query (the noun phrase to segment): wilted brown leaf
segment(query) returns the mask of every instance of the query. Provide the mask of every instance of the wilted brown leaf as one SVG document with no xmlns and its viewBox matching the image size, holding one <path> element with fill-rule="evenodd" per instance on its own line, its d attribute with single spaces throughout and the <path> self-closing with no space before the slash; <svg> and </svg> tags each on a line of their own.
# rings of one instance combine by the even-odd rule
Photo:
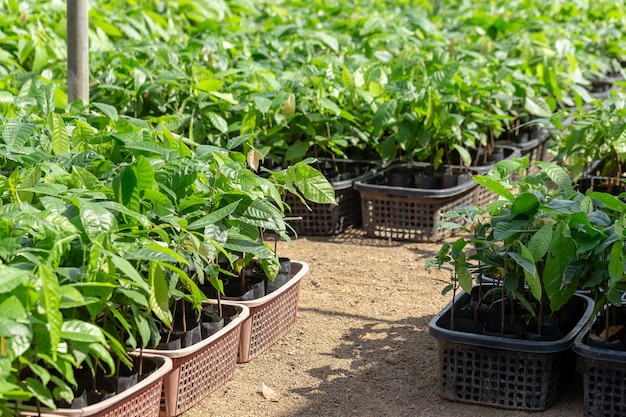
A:
<svg viewBox="0 0 626 417">
<path fill-rule="evenodd" d="M 270 401 L 274 402 L 278 402 L 279 400 L 279 394 L 271 388 L 269 387 L 264 383 L 262 385 L 262 393 L 264 398 Z"/>
</svg>

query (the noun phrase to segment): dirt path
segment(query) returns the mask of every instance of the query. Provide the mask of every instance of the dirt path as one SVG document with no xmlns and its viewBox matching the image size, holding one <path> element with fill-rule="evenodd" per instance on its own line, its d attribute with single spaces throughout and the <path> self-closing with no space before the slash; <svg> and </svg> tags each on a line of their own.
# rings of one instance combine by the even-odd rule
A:
<svg viewBox="0 0 626 417">
<path fill-rule="evenodd" d="M 424 259 L 432 257 L 441 245 L 393 242 L 364 238 L 359 230 L 351 230 L 336 237 L 324 238 L 299 238 L 291 245 L 280 243 L 278 254 L 309 263 L 310 271 L 302 280 L 297 321 L 293 329 L 273 346 L 247 364 L 238 365 L 234 377 L 183 416 L 242 417 L 309 417 L 453 416 L 514 417 L 532 415 L 544 417 L 582 416 L 582 380 L 579 369 L 569 388 L 551 408 L 541 413 L 514 411 L 449 402 L 438 397 L 436 341 L 426 333 L 430 319 L 450 301 L 439 293 L 444 284 L 436 279 L 447 279 L 443 272 L 428 274 L 424 269 Z M 274 390 L 280 396 L 277 402 L 267 401 L 261 393 L 263 384 Z"/>
</svg>

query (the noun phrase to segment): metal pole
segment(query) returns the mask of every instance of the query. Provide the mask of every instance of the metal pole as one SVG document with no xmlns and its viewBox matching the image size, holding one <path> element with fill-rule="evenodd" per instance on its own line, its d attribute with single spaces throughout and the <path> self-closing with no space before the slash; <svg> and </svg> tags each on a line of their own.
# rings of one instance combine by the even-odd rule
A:
<svg viewBox="0 0 626 417">
<path fill-rule="evenodd" d="M 68 67 L 67 79 L 68 85 L 68 100 L 70 103 L 79 98 L 86 104 L 89 103 L 89 51 L 88 32 L 89 28 L 88 11 L 89 9 L 88 0 L 67 0 L 67 33 Z"/>
</svg>

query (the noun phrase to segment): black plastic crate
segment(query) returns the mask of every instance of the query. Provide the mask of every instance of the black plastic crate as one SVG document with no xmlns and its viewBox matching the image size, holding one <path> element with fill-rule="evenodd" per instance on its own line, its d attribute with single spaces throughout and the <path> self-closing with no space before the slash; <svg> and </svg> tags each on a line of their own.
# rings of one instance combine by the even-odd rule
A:
<svg viewBox="0 0 626 417">
<path fill-rule="evenodd" d="M 584 415 L 590 417 L 621 417 L 626 416 L 626 351 L 605 349 L 587 344 L 588 332 L 583 332 L 577 337 L 573 347 L 575 353 L 580 357 L 583 371 L 583 403 Z"/>
<path fill-rule="evenodd" d="M 381 174 L 367 181 L 355 181 L 354 188 L 360 192 L 362 212 L 363 228 L 367 235 L 371 237 L 420 242 L 438 242 L 452 235 L 452 230 L 437 228 L 437 223 L 441 221 L 453 221 L 444 216 L 445 213 L 461 206 L 475 205 L 476 199 L 475 194 L 478 184 L 471 180 L 450 188 L 436 189 L 431 189 L 389 186 L 384 184 L 384 176 Z"/>
<path fill-rule="evenodd" d="M 443 398 L 453 401 L 493 406 L 498 408 L 539 411 L 549 408 L 563 391 L 571 380 L 576 367 L 577 355 L 573 352 L 571 347 L 576 337 L 589 321 L 593 310 L 593 301 L 582 294 L 576 294 L 570 302 L 574 311 L 578 311 L 580 316 L 566 328 L 567 332 L 562 339 L 551 341 L 540 341 L 521 339 L 512 339 L 484 334 L 467 333 L 446 328 L 442 325 L 450 315 L 451 303 L 431 320 L 428 330 L 429 334 L 437 339 L 439 378 L 439 392 Z M 462 291 L 456 298 L 455 305 L 460 309 L 469 304 L 470 296 Z"/>
</svg>

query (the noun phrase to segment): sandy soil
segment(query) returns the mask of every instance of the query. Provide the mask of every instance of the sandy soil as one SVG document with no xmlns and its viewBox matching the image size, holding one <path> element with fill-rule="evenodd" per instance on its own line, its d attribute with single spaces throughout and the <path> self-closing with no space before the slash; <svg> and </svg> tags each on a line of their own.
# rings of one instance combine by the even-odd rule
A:
<svg viewBox="0 0 626 417">
<path fill-rule="evenodd" d="M 271 416 L 276 417 L 300 416 L 343 417 L 457 416 L 514 417 L 532 415 L 544 417 L 583 416 L 581 370 L 579 369 L 567 390 L 550 409 L 539 413 L 506 410 L 447 401 L 439 397 L 436 341 L 427 333 L 429 320 L 450 301 L 449 296 L 442 296 L 444 272 L 428 274 L 424 268 L 424 260 L 434 255 L 441 245 L 397 242 L 365 238 L 359 230 L 350 230 L 338 236 L 318 238 L 309 237 L 299 238 L 291 244 L 280 243 L 278 254 L 309 263 L 310 271 L 302 280 L 297 323 L 290 332 L 269 349 L 248 363 L 238 365 L 234 377 L 182 416 L 243 417 Z M 261 393 L 264 384 L 276 393 L 279 401 L 268 401 Z"/>
</svg>

